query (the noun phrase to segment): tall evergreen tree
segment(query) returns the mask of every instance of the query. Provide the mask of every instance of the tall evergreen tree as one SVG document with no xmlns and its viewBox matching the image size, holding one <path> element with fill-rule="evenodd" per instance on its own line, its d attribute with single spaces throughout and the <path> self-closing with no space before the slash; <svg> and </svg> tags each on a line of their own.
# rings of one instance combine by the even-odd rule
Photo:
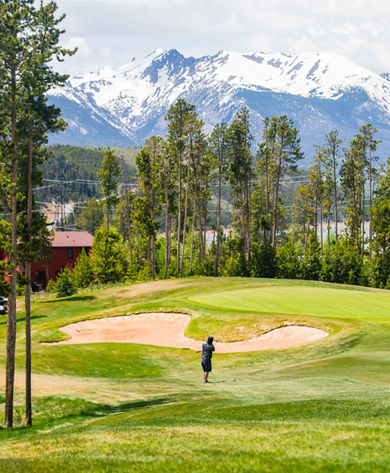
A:
<svg viewBox="0 0 390 473">
<path fill-rule="evenodd" d="M 175 156 L 171 146 L 166 142 L 162 142 L 162 153 L 160 159 L 160 164 L 158 168 L 158 179 L 163 190 L 163 196 L 165 211 L 165 255 L 164 278 L 168 277 L 169 270 L 171 259 L 171 238 L 172 216 L 176 208 L 176 203 L 177 189 L 175 184 L 177 175 L 177 169 L 175 165 Z"/>
<path fill-rule="evenodd" d="M 227 159 L 228 143 L 227 124 L 224 122 L 215 126 L 209 140 L 209 145 L 217 163 L 218 173 L 217 215 L 216 229 L 217 235 L 215 266 L 215 276 L 219 276 L 219 263 L 220 245 L 222 232 L 221 227 L 221 208 L 222 184 L 223 176 L 227 169 Z"/>
<path fill-rule="evenodd" d="M 158 171 L 161 161 L 163 150 L 163 140 L 159 137 L 154 136 L 147 140 L 144 148 L 137 154 L 136 161 L 139 172 L 139 184 L 142 196 L 135 200 L 136 214 L 136 218 L 140 227 L 144 229 L 148 239 L 148 255 L 150 255 L 152 279 L 155 278 L 156 265 L 155 250 L 155 243 L 157 228 L 156 218 L 161 212 L 161 195 L 162 191 L 158 177 Z"/>
<path fill-rule="evenodd" d="M 229 161 L 228 178 L 231 188 L 231 196 L 235 210 L 234 220 L 239 234 L 242 241 L 242 255 L 245 262 L 250 258 L 250 245 L 251 241 L 250 224 L 250 206 L 251 180 L 253 176 L 253 160 L 251 152 L 251 145 L 253 137 L 250 131 L 249 114 L 249 110 L 245 107 L 238 112 L 236 117 L 232 122 L 228 129 L 228 157 Z"/>
<path fill-rule="evenodd" d="M 376 274 L 376 285 L 390 289 L 390 157 L 383 169 L 382 175 L 375 193 L 375 199 L 372 210 L 372 229 L 374 237 L 372 242 L 377 269 Z"/>
<path fill-rule="evenodd" d="M 365 149 L 365 141 L 362 135 L 358 134 L 354 138 L 350 143 L 350 148 L 345 150 L 345 156 L 340 171 L 342 189 L 348 201 L 346 210 L 347 218 L 346 222 L 348 234 L 348 241 L 354 245 L 356 253 L 359 257 L 363 257 L 364 241 L 362 227 L 364 225 L 362 205 L 362 195 L 364 197 L 365 171 L 366 162 Z"/>
<path fill-rule="evenodd" d="M 2 159 L 7 162 L 10 173 L 9 205 L 11 230 L 9 250 L 10 272 L 9 270 L 10 287 L 7 326 L 7 352 L 5 426 L 10 428 L 13 424 L 13 399 L 16 328 L 16 284 L 18 257 L 18 203 L 20 158 L 27 155 L 26 211 L 25 232 L 31 236 L 33 232 L 32 213 L 33 202 L 32 189 L 34 167 L 34 152 L 45 140 L 45 134 L 49 131 L 55 131 L 64 125 L 58 121 L 59 110 L 47 105 L 44 94 L 55 85 L 62 85 L 67 77 L 54 72 L 50 63 L 55 58 L 60 59 L 73 52 L 59 46 L 59 38 L 62 32 L 57 26 L 63 18 L 54 16 L 57 8 L 55 2 L 41 3 L 38 7 L 33 0 L 2 1 L 0 3 L 0 74 L 1 138 L 0 142 Z M 30 342 L 29 303 L 29 292 L 26 291 L 26 346 L 27 354 L 26 371 L 27 375 L 26 382 L 27 425 L 31 425 Z M 24 246 L 27 265 L 27 276 L 29 276 L 32 254 Z"/>
<path fill-rule="evenodd" d="M 104 215 L 103 206 L 102 202 L 98 201 L 94 198 L 91 198 L 88 202 L 83 208 L 77 220 L 77 225 L 82 229 L 87 231 L 93 235 L 95 234 L 96 230 L 100 228 L 104 220 Z"/>
<path fill-rule="evenodd" d="M 373 155 L 373 153 L 377 147 L 377 145 L 382 141 L 374 139 L 374 135 L 377 133 L 377 129 L 369 123 L 367 123 L 360 128 L 360 132 L 364 138 L 366 154 L 366 161 L 368 169 L 369 191 L 369 255 L 371 260 L 372 254 L 372 227 L 371 222 L 372 218 L 373 196 L 373 186 L 375 170 L 373 167 L 373 162 L 379 158 Z"/>
<path fill-rule="evenodd" d="M 273 123 L 267 116 L 264 121 L 264 127 L 262 134 L 263 142 L 259 143 L 256 157 L 257 161 L 256 166 L 256 173 L 258 180 L 253 196 L 255 200 L 254 204 L 257 209 L 257 230 L 262 232 L 262 242 L 264 245 L 267 240 L 271 240 L 270 234 L 272 226 L 272 212 L 271 208 L 272 204 L 271 194 L 271 190 L 275 181 L 275 173 L 276 169 L 274 151 L 275 146 L 274 133 L 275 128 Z"/>
<path fill-rule="evenodd" d="M 334 130 L 325 136 L 325 141 L 326 141 L 325 145 L 326 151 L 328 155 L 330 166 L 332 170 L 333 199 L 333 209 L 335 225 L 335 238 L 337 243 L 338 237 L 338 220 L 339 216 L 338 211 L 338 170 L 339 162 L 341 158 L 340 153 L 340 148 L 343 141 L 339 138 L 339 134 L 338 130 Z"/>
<path fill-rule="evenodd" d="M 181 232 L 182 218 L 183 184 L 183 173 L 182 171 L 184 154 L 186 145 L 185 126 L 189 116 L 195 113 L 195 106 L 188 103 L 183 99 L 179 99 L 169 108 L 166 119 L 169 120 L 168 130 L 168 141 L 176 160 L 178 172 L 178 206 L 177 229 L 177 273 L 179 274 L 181 265 L 180 264 Z"/>
<path fill-rule="evenodd" d="M 298 131 L 294 126 L 292 119 L 290 119 L 285 115 L 278 117 L 274 117 L 265 120 L 264 148 L 265 146 L 268 153 L 272 153 L 272 158 L 275 164 L 274 185 L 273 184 L 274 194 L 273 199 L 272 245 L 275 249 L 277 236 L 279 215 L 279 204 L 280 182 L 281 177 L 284 171 L 288 169 L 295 169 L 297 161 L 303 158 L 300 145 L 300 140 L 298 136 Z"/>
<path fill-rule="evenodd" d="M 121 175 L 121 171 L 118 158 L 112 150 L 105 151 L 101 168 L 98 172 L 98 176 L 101 186 L 101 192 L 105 199 L 106 217 L 106 228 L 109 229 L 111 215 L 111 211 L 119 201 L 118 193 L 118 188 L 119 176 Z"/>
</svg>

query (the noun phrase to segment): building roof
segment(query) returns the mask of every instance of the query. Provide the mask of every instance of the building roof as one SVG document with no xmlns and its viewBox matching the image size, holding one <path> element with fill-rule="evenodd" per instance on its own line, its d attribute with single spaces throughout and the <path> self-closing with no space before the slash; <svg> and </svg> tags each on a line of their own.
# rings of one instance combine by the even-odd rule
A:
<svg viewBox="0 0 390 473">
<path fill-rule="evenodd" d="M 85 231 L 68 231 L 62 232 L 58 231 L 54 233 L 54 238 L 52 242 L 52 248 L 67 247 L 92 247 L 93 241 L 93 236 L 89 233 Z"/>
</svg>

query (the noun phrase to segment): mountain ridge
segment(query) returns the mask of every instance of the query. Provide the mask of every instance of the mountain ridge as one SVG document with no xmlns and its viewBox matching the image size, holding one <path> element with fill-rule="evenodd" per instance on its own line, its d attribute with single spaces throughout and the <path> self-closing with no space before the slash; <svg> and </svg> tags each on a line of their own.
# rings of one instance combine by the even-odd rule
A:
<svg viewBox="0 0 390 473">
<path fill-rule="evenodd" d="M 322 142 L 326 133 L 337 128 L 346 140 L 351 139 L 363 123 L 370 122 L 378 128 L 378 136 L 383 142 L 383 147 L 390 144 L 390 91 L 389 74 L 378 75 L 334 53 L 267 54 L 262 52 L 242 53 L 234 51 L 222 50 L 213 55 L 187 58 L 176 49 L 166 51 L 159 49 L 138 60 L 133 57 L 129 63 L 117 70 L 108 67 L 69 79 L 65 87 L 51 91 L 50 101 L 61 107 L 65 120 L 69 122 L 68 130 L 63 134 L 50 136 L 50 143 L 59 143 L 99 145 L 139 145 L 152 134 L 164 134 L 167 128 L 166 113 L 170 105 L 180 97 L 196 105 L 199 116 L 204 120 L 207 133 L 220 121 L 230 121 L 238 110 L 245 105 L 249 108 L 256 138 L 260 139 L 261 124 L 265 116 L 288 114 L 301 132 L 303 149 L 307 154 L 311 154 L 313 144 Z"/>
</svg>

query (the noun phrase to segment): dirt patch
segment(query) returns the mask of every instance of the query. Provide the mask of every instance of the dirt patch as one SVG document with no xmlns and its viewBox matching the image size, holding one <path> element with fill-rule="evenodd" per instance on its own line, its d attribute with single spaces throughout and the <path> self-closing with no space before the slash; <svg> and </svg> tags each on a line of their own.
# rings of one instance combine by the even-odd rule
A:
<svg viewBox="0 0 390 473">
<path fill-rule="evenodd" d="M 189 349 L 197 351 L 201 349 L 202 341 L 191 339 L 184 336 L 184 332 L 191 319 L 189 315 L 174 313 L 144 313 L 123 316 L 109 317 L 79 322 L 65 326 L 59 329 L 72 338 L 67 340 L 55 343 L 63 345 L 107 342 L 134 343 L 176 348 Z M 296 325 L 290 325 L 272 330 L 258 337 L 238 342 L 225 343 L 219 342 L 215 343 L 216 352 L 221 353 L 248 352 L 253 351 L 289 348 L 313 342 L 328 336 L 327 332 L 312 327 Z"/>
</svg>

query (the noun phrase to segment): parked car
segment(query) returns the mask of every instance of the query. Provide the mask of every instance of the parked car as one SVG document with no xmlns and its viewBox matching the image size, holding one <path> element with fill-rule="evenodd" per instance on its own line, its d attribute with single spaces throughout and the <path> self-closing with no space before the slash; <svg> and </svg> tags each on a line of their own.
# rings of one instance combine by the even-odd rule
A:
<svg viewBox="0 0 390 473">
<path fill-rule="evenodd" d="M 32 282 L 31 287 L 32 292 L 38 292 L 42 290 L 42 285 L 40 283 L 36 282 Z"/>
<path fill-rule="evenodd" d="M 4 298 L 0 296 L 0 315 L 8 313 L 7 312 L 7 299 Z"/>
</svg>

